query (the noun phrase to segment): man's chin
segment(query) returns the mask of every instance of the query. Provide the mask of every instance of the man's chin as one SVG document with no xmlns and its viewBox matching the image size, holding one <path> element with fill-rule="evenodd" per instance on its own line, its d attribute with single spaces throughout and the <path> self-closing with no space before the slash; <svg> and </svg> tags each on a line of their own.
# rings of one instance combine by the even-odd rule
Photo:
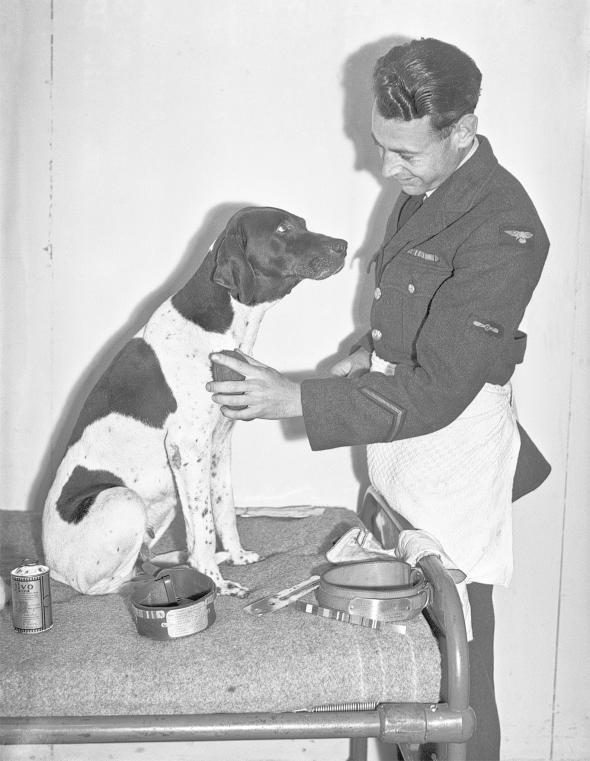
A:
<svg viewBox="0 0 590 761">
<path fill-rule="evenodd" d="M 415 179 L 411 179 L 403 181 L 398 180 L 402 190 L 408 195 L 420 195 L 424 193 L 423 184 L 419 180 Z"/>
</svg>

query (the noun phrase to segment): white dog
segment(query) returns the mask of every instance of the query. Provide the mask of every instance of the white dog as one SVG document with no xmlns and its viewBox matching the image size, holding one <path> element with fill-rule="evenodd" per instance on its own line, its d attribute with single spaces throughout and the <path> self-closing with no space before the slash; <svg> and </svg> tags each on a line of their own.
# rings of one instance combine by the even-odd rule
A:
<svg viewBox="0 0 590 761">
<path fill-rule="evenodd" d="M 222 578 L 217 563 L 221 557 L 236 565 L 258 561 L 257 555 L 242 548 L 237 531 L 230 473 L 230 435 L 232 422 L 223 416 L 204 386 L 212 377 L 210 353 L 236 347 L 249 354 L 265 311 L 304 278 L 323 279 L 343 268 L 347 242 L 307 231 L 304 220 L 280 209 L 251 207 L 236 213 L 215 242 L 194 276 L 171 298 L 163 303 L 139 332 L 122 349 L 87 397 L 46 501 L 43 518 L 43 546 L 53 577 L 88 595 L 115 592 L 133 573 L 140 548 L 152 546 L 168 527 L 180 502 L 185 522 L 189 565 L 212 578 L 221 594 L 243 596 L 248 590 Z M 216 532 L 224 551 L 216 556 Z"/>
</svg>

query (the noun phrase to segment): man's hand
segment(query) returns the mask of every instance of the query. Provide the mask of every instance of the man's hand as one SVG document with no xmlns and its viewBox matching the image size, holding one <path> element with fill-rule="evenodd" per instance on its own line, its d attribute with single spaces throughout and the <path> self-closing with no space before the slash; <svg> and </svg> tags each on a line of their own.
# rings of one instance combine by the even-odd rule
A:
<svg viewBox="0 0 590 761">
<path fill-rule="evenodd" d="M 244 376 L 244 380 L 234 381 L 213 381 L 206 384 L 206 389 L 213 393 L 212 400 L 220 405 L 222 414 L 228 418 L 238 420 L 251 420 L 256 418 L 271 419 L 279 419 L 302 416 L 300 385 L 291 381 L 277 371 L 240 352 L 244 357 L 244 361 L 219 353 L 210 354 L 211 361 L 236 371 Z M 245 405 L 245 409 L 238 410 L 230 408 Z"/>
<path fill-rule="evenodd" d="M 364 371 L 370 369 L 371 355 L 367 350 L 361 347 L 354 353 L 334 364 L 329 370 L 332 375 L 343 377 L 349 377 L 360 371 Z"/>
</svg>

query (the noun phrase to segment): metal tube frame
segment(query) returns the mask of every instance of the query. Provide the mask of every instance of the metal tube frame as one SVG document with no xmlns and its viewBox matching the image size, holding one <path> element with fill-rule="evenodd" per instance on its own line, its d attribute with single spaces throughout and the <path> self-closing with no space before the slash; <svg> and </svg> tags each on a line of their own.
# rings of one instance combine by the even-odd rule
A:
<svg viewBox="0 0 590 761">
<path fill-rule="evenodd" d="M 0 717 L 0 733 L 3 744 L 65 744 L 115 742 L 119 743 L 177 741 L 246 740 L 313 738 L 362 738 L 375 737 L 389 743 L 418 743 L 467 737 L 470 733 L 472 716 L 469 711 L 463 713 L 450 709 L 447 704 L 412 703 L 381 703 L 374 710 L 313 712 L 303 711 L 276 713 L 257 712 L 236 714 L 180 715 L 119 715 L 86 717 L 75 716 L 31 717 Z"/>
<path fill-rule="evenodd" d="M 167 715 L 0 717 L 0 744 L 64 744 L 81 743 L 288 739 L 350 738 L 351 761 L 366 761 L 367 747 L 366 738 L 373 737 L 399 746 L 405 761 L 412 761 L 418 757 L 415 747 L 426 742 L 443 743 L 443 752 L 447 761 L 465 761 L 466 742 L 475 730 L 475 715 L 469 704 L 469 661 L 464 619 L 455 585 L 437 557 L 426 557 L 419 563 L 434 592 L 429 611 L 443 636 L 448 674 L 446 702 L 434 704 L 420 703 L 381 703 L 372 710 L 337 710 L 321 712 L 250 713 L 195 715 Z M 360 517 L 381 540 L 375 518 L 381 512 L 397 531 L 407 527 L 373 488 L 368 488 Z"/>
<path fill-rule="evenodd" d="M 466 742 L 473 734 L 476 724 L 475 714 L 469 704 L 469 652 L 463 611 L 455 583 L 445 569 L 439 558 L 435 556 L 427 556 L 418 562 L 433 589 L 433 598 L 428 606 L 427 611 L 438 631 L 442 657 L 444 662 L 447 680 L 445 697 L 449 709 L 465 717 L 466 723 L 466 732 L 463 737 L 450 738 L 430 741 L 446 743 L 441 750 L 447 761 L 466 761 Z M 365 524 L 382 543 L 384 547 L 395 546 L 386 540 L 395 536 L 395 542 L 401 530 L 414 528 L 409 522 L 391 508 L 388 504 L 373 487 L 369 487 L 366 492 L 360 516 Z M 391 537 L 385 537 L 376 520 L 380 514 L 387 519 L 387 526 L 391 531 Z M 415 757 L 409 748 L 400 745 L 404 758 L 411 760 Z"/>
</svg>

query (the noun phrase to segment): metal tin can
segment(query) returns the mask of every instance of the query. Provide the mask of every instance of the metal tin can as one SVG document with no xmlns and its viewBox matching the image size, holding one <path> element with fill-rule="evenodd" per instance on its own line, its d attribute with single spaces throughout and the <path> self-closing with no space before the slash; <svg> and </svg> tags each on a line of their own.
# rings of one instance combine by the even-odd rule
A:
<svg viewBox="0 0 590 761">
<path fill-rule="evenodd" d="M 46 631 L 53 626 L 52 614 L 49 567 L 25 558 L 22 565 L 11 572 L 12 598 L 12 615 L 14 628 L 19 632 L 27 634 Z"/>
</svg>

